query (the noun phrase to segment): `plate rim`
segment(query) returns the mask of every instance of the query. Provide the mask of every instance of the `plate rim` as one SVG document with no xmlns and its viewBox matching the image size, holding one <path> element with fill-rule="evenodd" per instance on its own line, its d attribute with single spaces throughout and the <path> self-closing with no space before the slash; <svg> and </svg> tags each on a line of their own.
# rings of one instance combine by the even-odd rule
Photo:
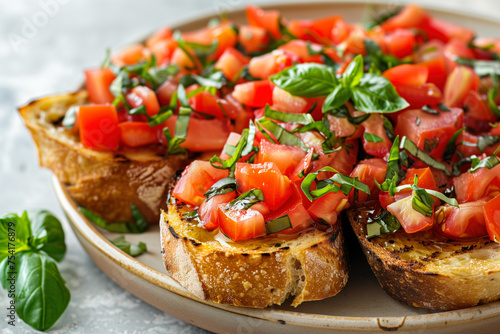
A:
<svg viewBox="0 0 500 334">
<path fill-rule="evenodd" d="M 59 202 L 74 231 L 78 233 L 97 250 L 127 271 L 148 282 L 197 303 L 203 304 L 227 312 L 258 319 L 277 322 L 285 320 L 287 325 L 300 327 L 324 329 L 334 327 L 339 330 L 361 330 L 368 331 L 384 329 L 394 330 L 404 325 L 404 330 L 424 329 L 437 329 L 447 326 L 459 326 L 486 320 L 500 315 L 500 300 L 498 301 L 469 308 L 427 314 L 391 317 L 363 317 L 341 316 L 306 313 L 270 308 L 256 309 L 217 304 L 198 298 L 183 288 L 169 275 L 148 266 L 117 248 L 99 232 L 97 228 L 77 210 L 76 202 L 71 198 L 65 185 L 60 182 L 52 173 L 52 184 Z M 363 5 L 367 6 L 374 5 L 384 6 L 389 3 L 378 0 L 333 1 L 321 0 L 301 2 L 295 0 L 286 3 L 282 2 L 278 3 L 267 2 L 258 6 L 264 9 L 271 9 L 282 10 L 291 6 L 296 8 L 321 6 L 330 5 L 334 6 Z M 491 16 L 479 13 L 472 13 L 456 8 L 447 8 L 443 5 L 423 3 L 418 5 L 426 9 L 439 12 L 487 21 L 494 24 L 500 24 L 499 20 Z M 179 29 L 189 25 L 196 25 L 218 15 L 213 10 L 202 14 L 189 16 L 184 19 L 172 22 L 171 27 Z M 244 7 L 239 5 L 226 14 L 230 16 L 244 11 Z M 387 327 L 382 326 L 387 323 Z"/>
</svg>

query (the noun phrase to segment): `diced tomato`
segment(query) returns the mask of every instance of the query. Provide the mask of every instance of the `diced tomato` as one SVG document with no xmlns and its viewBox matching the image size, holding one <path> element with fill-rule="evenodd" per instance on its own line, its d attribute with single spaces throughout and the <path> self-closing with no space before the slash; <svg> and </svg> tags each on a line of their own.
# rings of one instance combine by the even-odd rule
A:
<svg viewBox="0 0 500 334">
<path fill-rule="evenodd" d="M 393 32 L 386 35 L 385 40 L 388 52 L 398 58 L 403 58 L 412 54 L 416 44 L 415 36 L 411 31 L 407 30 L 398 29 Z"/>
<path fill-rule="evenodd" d="M 146 40 L 146 45 L 149 49 L 150 48 L 157 43 L 161 41 L 165 41 L 171 39 L 172 37 L 172 31 L 171 29 L 167 27 L 163 27 L 157 31 Z"/>
<path fill-rule="evenodd" d="M 340 191 L 336 193 L 329 193 L 319 198 L 314 200 L 307 210 L 311 216 L 315 219 L 327 224 L 334 225 L 337 221 L 338 217 L 341 211 L 349 207 L 349 202 L 346 196 Z"/>
<path fill-rule="evenodd" d="M 495 122 L 496 118 L 492 113 L 487 102 L 486 98 L 481 96 L 477 91 L 469 90 L 465 98 L 463 103 L 467 110 L 466 111 L 465 115 L 473 118 L 478 120 L 482 120 L 490 122 Z"/>
<path fill-rule="evenodd" d="M 271 52 L 260 56 L 252 58 L 249 63 L 248 68 L 249 74 L 255 78 L 262 79 L 266 79 L 275 74 L 293 65 L 300 62 L 300 58 L 296 55 L 282 50 L 275 50 Z"/>
<path fill-rule="evenodd" d="M 251 208 L 244 210 L 224 210 L 225 204 L 219 204 L 219 217 L 220 227 L 223 233 L 229 237 L 233 241 L 238 241 L 250 239 L 266 235 L 266 230 L 265 223 L 263 215 L 258 211 Z"/>
<path fill-rule="evenodd" d="M 313 43 L 298 39 L 294 39 L 285 44 L 280 46 L 278 49 L 297 56 L 304 62 L 308 62 L 323 63 L 321 55 L 317 54 L 313 55 L 312 56 L 310 50 L 313 50 L 317 52 L 321 51 L 324 47 L 321 45 Z"/>
<path fill-rule="evenodd" d="M 243 55 L 235 49 L 231 47 L 226 50 L 218 59 L 214 66 L 216 69 L 220 69 L 229 80 L 233 81 L 237 76 L 243 69 L 245 65 L 249 62 L 248 58 Z"/>
<path fill-rule="evenodd" d="M 352 55 L 362 54 L 362 55 L 366 54 L 365 44 L 364 42 L 366 38 L 366 31 L 362 27 L 358 26 L 351 26 L 349 30 L 349 34 L 348 35 L 341 44 L 340 46 L 345 48 L 344 54 L 354 54 Z"/>
<path fill-rule="evenodd" d="M 85 82 L 86 86 L 89 96 L 91 102 L 97 104 L 113 103 L 114 97 L 109 88 L 109 87 L 116 77 L 112 70 L 108 68 L 97 68 L 95 69 L 90 69 L 85 71 Z"/>
<path fill-rule="evenodd" d="M 228 48 L 233 48 L 236 44 L 238 40 L 237 32 L 235 30 L 227 21 L 218 26 L 211 29 L 211 36 L 212 40 L 217 40 L 217 48 L 214 54 L 209 57 L 217 60 Z"/>
<path fill-rule="evenodd" d="M 225 97 L 226 101 L 230 104 L 231 108 L 236 111 L 236 117 L 234 120 L 234 126 L 233 131 L 241 134 L 244 129 L 248 128 L 250 120 L 252 120 L 253 116 L 252 112 L 246 108 L 245 108 L 230 94 Z"/>
<path fill-rule="evenodd" d="M 381 206 L 384 210 L 391 204 L 395 202 L 395 200 L 394 196 L 391 196 L 389 192 L 384 191 L 380 191 L 379 194 L 379 202 Z"/>
<path fill-rule="evenodd" d="M 168 39 L 166 40 L 161 40 L 157 42 L 153 45 L 149 47 L 151 53 L 155 56 L 156 60 L 159 65 L 165 65 L 171 58 L 178 44 L 176 40 Z"/>
<path fill-rule="evenodd" d="M 228 171 L 212 167 L 208 161 L 195 160 L 184 170 L 181 177 L 172 191 L 173 196 L 180 201 L 188 204 L 197 206 L 201 205 L 205 198 L 204 195 L 214 183 L 223 178 L 228 176 Z"/>
<path fill-rule="evenodd" d="M 231 132 L 227 139 L 225 144 L 223 148 L 219 157 L 223 160 L 226 160 L 230 158 L 230 155 L 227 154 L 226 151 L 229 147 L 230 146 L 236 146 L 239 141 L 241 137 L 241 135 L 237 133 L 233 132 Z"/>
<path fill-rule="evenodd" d="M 421 25 L 428 17 L 427 13 L 423 9 L 418 6 L 414 4 L 410 4 L 404 8 L 396 15 L 390 18 L 381 24 L 381 27 L 386 31 L 393 31 L 397 29 L 406 29 L 415 28 Z"/>
<path fill-rule="evenodd" d="M 427 20 L 425 20 L 420 24 L 420 28 L 424 30 L 428 39 L 430 40 L 434 39 L 438 39 L 446 43 L 447 42 L 452 39 L 455 38 L 459 39 L 464 42 L 469 42 L 474 36 L 474 31 L 470 29 L 448 22 L 432 17 Z"/>
<path fill-rule="evenodd" d="M 120 142 L 125 145 L 131 147 L 136 147 L 150 144 L 159 143 L 158 130 L 156 127 L 151 127 L 145 122 L 125 122 L 118 125 L 120 132 Z"/>
<path fill-rule="evenodd" d="M 445 64 L 448 73 L 452 73 L 457 65 L 456 61 L 457 57 L 468 58 L 473 58 L 474 55 L 470 48 L 467 46 L 467 42 L 462 41 L 457 39 L 453 39 L 446 44 L 443 49 L 443 54 L 442 54 Z"/>
<path fill-rule="evenodd" d="M 236 195 L 234 191 L 233 191 L 228 193 L 214 196 L 207 201 L 206 198 L 202 203 L 199 208 L 199 217 L 202 224 L 207 230 L 212 230 L 219 227 L 219 204 L 226 204 L 230 202 L 234 199 Z"/>
<path fill-rule="evenodd" d="M 435 85 L 431 83 L 426 83 L 420 86 L 406 86 L 400 85 L 396 87 L 396 90 L 400 96 L 406 100 L 410 105 L 411 108 L 420 108 L 425 105 L 434 105 L 443 102 L 443 97 L 441 92 L 439 88 Z"/>
<path fill-rule="evenodd" d="M 148 50 L 141 44 L 136 44 L 123 50 L 119 51 L 112 55 L 111 60 L 112 63 L 118 66 L 134 65 L 149 58 L 150 55 Z"/>
<path fill-rule="evenodd" d="M 233 107 L 234 106 L 230 104 L 225 100 L 213 95 L 207 91 L 203 91 L 196 94 L 188 99 L 190 106 L 195 110 L 215 117 L 216 118 L 221 118 L 228 117 L 232 119 L 236 118 L 237 112 Z"/>
<path fill-rule="evenodd" d="M 232 94 L 232 95 L 238 102 L 246 105 L 252 107 L 263 107 L 272 103 L 272 96 L 273 86 L 269 80 L 263 80 L 261 81 L 254 81 L 236 85 Z"/>
<path fill-rule="evenodd" d="M 361 160 L 350 174 L 351 177 L 357 177 L 360 181 L 364 183 L 369 187 L 371 195 L 375 197 L 378 190 L 375 181 L 381 184 L 384 182 L 387 169 L 387 162 L 381 159 L 377 158 L 373 158 L 371 159 Z M 369 195 L 358 191 L 357 198 L 359 203 L 364 203 Z M 353 192 L 350 193 L 350 199 L 354 198 L 353 197 Z"/>
<path fill-rule="evenodd" d="M 500 242 L 500 194 L 494 198 L 486 203 L 483 208 L 484 216 L 485 218 L 486 228 L 491 240 L 496 242 Z"/>
<path fill-rule="evenodd" d="M 281 36 L 280 25 L 280 12 L 273 10 L 265 11 L 255 6 L 249 5 L 246 9 L 246 15 L 248 22 L 251 26 L 263 28 L 271 34 L 273 38 L 277 39 Z"/>
<path fill-rule="evenodd" d="M 352 29 L 350 25 L 345 22 L 341 17 L 340 19 L 335 22 L 332 29 L 330 38 L 335 45 L 338 45 L 345 41 L 348 37 L 349 36 Z"/>
<path fill-rule="evenodd" d="M 263 140 L 260 143 L 259 153 L 258 151 L 255 162 L 258 163 L 273 162 L 279 169 L 283 175 L 290 176 L 300 162 L 305 156 L 306 152 L 300 148 L 296 146 L 283 145 L 279 144 L 274 144 Z"/>
<path fill-rule="evenodd" d="M 236 163 L 235 177 L 239 186 L 238 191 L 242 193 L 256 188 L 262 190 L 266 204 L 270 210 L 275 210 L 281 206 L 290 196 L 292 192 L 292 188 L 290 180 L 282 174 L 278 167 L 273 162 L 265 162 L 267 163 L 255 164 Z"/>
<path fill-rule="evenodd" d="M 277 209 L 268 213 L 265 217 L 266 223 L 274 219 L 287 215 L 289 217 L 292 227 L 291 229 L 286 229 L 277 233 L 282 234 L 294 234 L 299 232 L 313 224 L 313 220 L 308 212 L 304 206 L 301 194 L 301 190 L 295 184 L 291 184 L 292 192 L 290 196 L 283 205 L 282 205 Z"/>
<path fill-rule="evenodd" d="M 479 83 L 479 78 L 477 74 L 471 69 L 467 67 L 463 66 L 457 66 L 449 76 L 446 82 L 444 94 L 444 103 L 449 107 L 462 106 L 466 96 L 468 95 L 469 91 L 473 91 L 477 90 Z"/>
<path fill-rule="evenodd" d="M 348 137 L 352 139 L 360 138 L 363 134 L 363 127 L 350 123 L 347 117 L 339 118 L 341 117 L 336 117 L 330 114 L 326 114 L 329 124 L 329 129 L 335 132 L 336 136 L 341 137 Z M 352 104 L 348 103 L 346 105 L 351 116 L 352 117 L 356 117 L 361 116 L 366 114 L 359 111 L 354 111 Z"/>
<path fill-rule="evenodd" d="M 478 237 L 487 235 L 487 232 L 485 224 L 485 217 L 483 212 L 483 208 L 485 205 L 485 201 L 479 199 L 478 201 L 461 204 L 459 208 L 447 205 L 443 206 L 444 220 L 441 226 L 443 233 L 448 236 L 455 238 L 467 238 Z"/>
<path fill-rule="evenodd" d="M 186 139 L 180 146 L 194 152 L 217 150 L 221 150 L 225 143 L 227 138 L 232 130 L 230 122 L 230 119 L 226 118 L 216 119 L 199 119 L 191 116 L 189 123 L 187 135 Z M 177 121 L 177 116 L 171 116 L 166 122 L 168 128 L 172 136 L 174 136 L 176 119 Z M 161 141 L 163 145 L 167 146 L 166 140 L 164 136 L 161 136 Z"/>
<path fill-rule="evenodd" d="M 160 109 L 160 106 L 157 98 L 155 92 L 148 87 L 144 86 L 136 86 L 125 96 L 129 104 L 134 108 L 144 105 L 148 114 L 148 115 L 152 116 L 157 114 Z"/>
<path fill-rule="evenodd" d="M 434 221 L 434 211 L 431 217 L 426 216 L 419 212 L 413 209 L 412 202 L 413 196 L 408 196 L 387 206 L 387 210 L 395 216 L 398 220 L 404 229 L 406 233 L 413 233 L 430 229 L 433 225 Z"/>
<path fill-rule="evenodd" d="M 328 164 L 328 165 L 336 170 L 341 173 L 347 175 L 351 173 L 357 161 L 357 157 L 359 146 L 357 140 L 347 140 L 344 145 L 340 150 L 330 154 L 332 158 Z"/>
<path fill-rule="evenodd" d="M 314 20 L 295 20 L 290 22 L 287 27 L 293 35 L 299 38 L 299 39 L 311 41 L 323 44 L 329 44 L 332 30 L 336 22 L 342 18 L 338 15 Z"/>
<path fill-rule="evenodd" d="M 419 66 L 425 67 L 428 71 L 428 75 L 427 82 L 435 84 L 440 90 L 443 90 L 446 82 L 447 76 L 445 65 L 442 58 L 440 57 L 419 64 Z"/>
<path fill-rule="evenodd" d="M 120 131 L 118 127 L 118 119 L 116 110 L 113 105 L 84 105 L 79 107 L 78 115 L 80 138 L 81 143 L 85 147 L 97 150 L 111 151 L 118 148 L 120 137 Z"/>
<path fill-rule="evenodd" d="M 420 86 L 424 84 L 427 80 L 429 74 L 429 70 L 424 66 L 415 65 L 407 64 L 403 64 L 391 68 L 384 72 L 383 75 L 385 77 L 396 87 L 400 85 L 415 86 Z"/>
<path fill-rule="evenodd" d="M 413 56 L 415 58 L 415 62 L 418 63 L 426 62 L 440 58 L 442 59 L 443 55 L 444 43 L 438 40 L 429 40 L 429 41 L 419 46 L 415 52 Z"/>
<path fill-rule="evenodd" d="M 189 49 L 185 50 L 189 53 L 189 55 L 181 48 L 177 47 L 172 54 L 171 59 L 171 63 L 177 65 L 181 71 L 181 72 L 185 73 L 189 73 L 198 71 L 202 67 L 197 57 L 193 51 Z"/>
<path fill-rule="evenodd" d="M 158 87 L 156 91 L 157 97 L 161 105 L 164 106 L 169 104 L 172 97 L 177 90 L 178 86 L 178 83 L 172 79 L 167 79 L 163 84 Z"/>
<path fill-rule="evenodd" d="M 245 25 L 241 25 L 239 31 L 239 42 L 243 47 L 246 53 L 249 54 L 256 52 L 265 50 L 270 41 L 269 36 L 266 30 L 262 28 Z"/>
<path fill-rule="evenodd" d="M 455 186 L 456 197 L 459 203 L 464 203 L 478 200 L 486 196 L 496 196 L 500 191 L 500 164 L 491 169 L 481 168 L 472 173 L 466 172 L 457 177 L 453 177 L 454 188 Z"/>
<path fill-rule="evenodd" d="M 310 149 L 306 155 L 304 157 L 297 165 L 295 169 L 291 174 L 290 179 L 293 182 L 299 182 L 303 177 L 298 176 L 302 173 L 307 174 L 312 166 L 311 161 L 312 163 L 312 156 L 314 152 L 314 149 Z"/>
<path fill-rule="evenodd" d="M 438 188 L 435 181 L 432 171 L 429 167 L 423 168 L 411 168 L 407 171 L 406 178 L 401 181 L 400 185 L 414 185 L 414 180 L 415 174 L 418 178 L 417 186 L 421 188 L 426 189 L 438 191 Z M 410 195 L 411 195 L 412 191 L 408 189 L 409 190 L 405 190 L 398 192 L 395 196 L 395 200 L 397 201 Z M 438 199 L 434 198 L 436 201 L 434 206 L 438 203 Z"/>
<path fill-rule="evenodd" d="M 362 138 L 363 146 L 364 149 L 367 153 L 377 157 L 383 158 L 389 153 L 392 146 L 392 143 L 388 137 L 384 127 L 384 121 L 380 115 L 381 114 L 372 114 L 369 118 L 362 123 L 364 130 L 364 134 Z M 369 133 L 383 139 L 379 142 L 370 141 L 366 139 Z"/>
<path fill-rule="evenodd" d="M 292 95 L 286 91 L 276 86 L 275 86 L 273 90 L 272 97 L 272 105 L 273 109 L 284 112 L 293 113 L 306 113 L 313 107 L 314 103 L 322 105 L 318 100 L 320 99 L 305 98 L 297 96 Z"/>
<path fill-rule="evenodd" d="M 463 111 L 457 108 L 453 108 L 448 112 L 441 111 L 438 115 L 433 115 L 421 110 L 410 110 L 404 111 L 399 115 L 395 129 L 395 133 L 401 137 L 405 136 L 415 143 L 421 149 L 428 153 L 435 158 L 441 159 L 448 142 L 456 131 L 462 127 L 463 123 Z"/>
</svg>

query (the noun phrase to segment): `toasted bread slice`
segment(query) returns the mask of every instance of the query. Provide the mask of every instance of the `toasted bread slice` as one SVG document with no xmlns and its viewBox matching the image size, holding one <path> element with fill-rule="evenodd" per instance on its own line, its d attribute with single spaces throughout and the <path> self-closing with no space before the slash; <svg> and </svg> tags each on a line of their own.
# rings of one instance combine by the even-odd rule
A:
<svg viewBox="0 0 500 334">
<path fill-rule="evenodd" d="M 493 242 L 486 238 L 458 241 L 445 240 L 436 236 L 430 232 L 424 232 L 408 234 L 401 230 L 370 239 L 366 239 L 366 223 L 371 211 L 365 208 L 348 210 L 348 216 L 351 224 L 372 270 L 387 293 L 401 302 L 412 306 L 438 310 L 449 310 L 470 307 L 500 299 L 500 244 Z"/>
<path fill-rule="evenodd" d="M 199 298 L 217 303 L 259 308 L 275 304 L 280 305 L 290 296 L 295 296 L 291 306 L 297 306 L 305 301 L 317 300 L 332 296 L 341 291 L 348 279 L 348 270 L 343 235 L 340 229 L 340 222 L 327 231 L 312 229 L 297 236 L 283 237 L 267 237 L 233 243 L 220 242 L 215 239 L 218 232 L 199 227 L 197 221 L 183 218 L 181 213 L 192 210 L 177 204 L 173 197 L 168 204 L 168 212 L 162 212 L 160 221 L 162 253 L 166 269 L 181 285 Z"/>
<path fill-rule="evenodd" d="M 131 203 L 135 204 L 149 223 L 158 223 L 160 206 L 166 197 L 166 190 L 168 183 L 177 170 L 188 164 L 188 155 L 165 156 L 167 150 L 159 145 L 126 149 L 115 152 L 97 151 L 83 147 L 78 136 L 71 131 L 61 128 L 60 123 L 66 112 L 72 106 L 88 103 L 88 96 L 86 91 L 48 97 L 32 102 L 20 108 L 20 113 L 31 133 L 38 149 L 40 165 L 51 169 L 58 178 L 67 185 L 70 193 L 79 204 L 98 214 L 108 222 L 132 221 Z"/>
</svg>

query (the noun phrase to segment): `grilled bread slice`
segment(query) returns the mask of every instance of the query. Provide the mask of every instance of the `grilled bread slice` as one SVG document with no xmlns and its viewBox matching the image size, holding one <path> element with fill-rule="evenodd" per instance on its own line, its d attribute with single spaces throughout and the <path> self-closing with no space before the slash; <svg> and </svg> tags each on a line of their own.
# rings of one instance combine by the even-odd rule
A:
<svg viewBox="0 0 500 334">
<path fill-rule="evenodd" d="M 135 204 L 149 223 L 158 223 L 160 209 L 160 203 L 164 203 L 168 183 L 176 171 L 188 164 L 188 155 L 165 156 L 166 152 L 165 148 L 158 145 L 136 148 L 125 149 L 115 152 L 97 151 L 83 147 L 77 134 L 64 129 L 60 124 L 67 110 L 72 106 L 88 103 L 88 95 L 85 90 L 74 93 L 53 96 L 34 101 L 20 108 L 20 113 L 34 140 L 38 149 L 40 165 L 51 169 L 61 182 L 66 184 L 70 193 L 79 204 L 96 213 L 109 222 L 132 221 L 131 203 Z"/>
<path fill-rule="evenodd" d="M 373 272 L 387 293 L 404 304 L 436 310 L 449 310 L 469 307 L 494 301 L 500 299 L 500 244 L 493 242 L 486 238 L 458 241 L 447 240 L 439 237 L 430 232 L 424 232 L 408 234 L 401 230 L 369 239 L 366 238 L 366 225 L 369 215 L 373 211 L 366 208 L 350 209 L 348 215 L 350 222 Z"/>
<path fill-rule="evenodd" d="M 168 204 L 168 212 L 162 212 L 160 221 L 162 253 L 166 269 L 181 285 L 199 298 L 217 303 L 249 307 L 260 308 L 275 304 L 280 305 L 290 296 L 294 296 L 291 306 L 297 306 L 305 301 L 317 300 L 332 296 L 341 291 L 348 279 L 348 269 L 343 235 L 340 229 L 340 222 L 326 231 L 312 229 L 299 235 L 286 238 L 278 237 L 268 237 L 231 243 L 217 242 L 217 231 L 212 232 L 198 226 L 196 221 L 181 217 L 182 213 L 192 210 L 177 203 L 172 196 Z"/>
</svg>

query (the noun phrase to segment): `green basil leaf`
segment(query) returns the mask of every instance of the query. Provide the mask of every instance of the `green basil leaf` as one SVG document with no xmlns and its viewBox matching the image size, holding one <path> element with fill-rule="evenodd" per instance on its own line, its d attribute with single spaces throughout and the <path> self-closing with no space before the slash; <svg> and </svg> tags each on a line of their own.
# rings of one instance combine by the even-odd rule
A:
<svg viewBox="0 0 500 334">
<path fill-rule="evenodd" d="M 223 210 L 231 210 L 229 209 L 238 210 L 245 210 L 256 204 L 265 200 L 262 190 L 258 189 L 252 189 L 242 194 L 235 199 L 230 202 Z"/>
<path fill-rule="evenodd" d="M 270 120 L 265 118 L 261 118 L 257 120 L 257 123 L 271 133 L 278 142 L 279 143 L 285 145 L 296 146 L 304 150 L 304 151 L 308 151 L 308 148 L 299 137 L 296 136 L 292 133 L 286 130 L 277 124 Z"/>
<path fill-rule="evenodd" d="M 76 117 L 79 110 L 79 106 L 71 106 L 67 111 L 62 121 L 62 125 L 67 129 L 73 129 L 74 125 L 76 121 Z"/>
<path fill-rule="evenodd" d="M 9 255 L 13 255 L 16 252 L 20 252 L 30 250 L 33 244 L 33 235 L 30 221 L 29 220 L 28 214 L 25 210 L 21 216 L 14 214 L 7 214 L 0 217 L 0 262 Z"/>
<path fill-rule="evenodd" d="M 151 83 L 153 89 L 157 88 L 162 84 L 170 77 L 174 76 L 175 75 L 179 72 L 179 67 L 176 65 L 170 65 L 163 67 L 159 68 L 157 67 L 153 67 L 147 70 L 147 78 L 149 83 Z"/>
<path fill-rule="evenodd" d="M 470 157 L 472 162 L 471 168 L 467 172 L 472 173 L 482 168 L 486 168 L 491 169 L 500 164 L 500 159 L 497 155 L 500 149 L 500 145 L 496 150 L 493 155 L 482 160 L 475 156 L 474 155 Z"/>
<path fill-rule="evenodd" d="M 369 142 L 375 143 L 379 143 L 384 141 L 384 139 L 380 137 L 373 133 L 371 133 L 365 132 L 363 136 L 366 141 Z"/>
<path fill-rule="evenodd" d="M 111 241 L 113 245 L 114 245 L 127 254 L 133 257 L 135 257 L 147 252 L 147 247 L 145 243 L 141 242 L 140 242 L 136 245 L 126 241 L 124 236 L 121 236 L 116 239 Z"/>
<path fill-rule="evenodd" d="M 420 109 L 423 111 L 432 115 L 438 115 L 440 114 L 439 111 L 433 108 L 429 105 L 425 105 Z"/>
<path fill-rule="evenodd" d="M 393 141 L 396 137 L 394 130 L 394 128 L 391 122 L 388 118 L 383 115 L 380 115 L 384 122 L 383 124 L 386 134 L 391 141 Z M 366 114 L 369 115 L 371 114 Z"/>
<path fill-rule="evenodd" d="M 398 183 L 400 177 L 399 154 L 399 147 L 400 143 L 399 136 L 397 136 L 394 141 L 389 156 L 388 165 L 385 177 L 385 181 L 380 185 L 375 179 L 376 186 L 383 191 L 388 191 L 391 196 L 395 196 L 395 189 Z"/>
<path fill-rule="evenodd" d="M 58 262 L 62 260 L 66 252 L 65 237 L 64 231 L 60 222 L 56 217 L 49 212 L 44 210 L 38 211 L 29 211 L 28 215 L 30 219 L 33 233 L 33 240 L 32 242 L 36 250 L 41 250 Z"/>
<path fill-rule="evenodd" d="M 181 83 L 179 86 L 178 84 L 177 94 L 177 96 L 176 94 L 178 100 L 181 104 L 181 106 L 186 108 L 190 108 L 189 103 L 187 98 L 185 89 L 183 85 Z"/>
<path fill-rule="evenodd" d="M 470 164 L 472 163 L 472 159 L 470 157 L 466 157 L 462 159 L 461 159 L 453 164 L 452 171 L 453 176 L 459 176 L 461 173 L 461 167 L 466 166 L 464 165 Z"/>
<path fill-rule="evenodd" d="M 385 234 L 389 233 L 394 232 L 402 228 L 402 227 L 398 219 L 387 210 L 384 210 L 378 215 L 374 218 L 369 217 L 366 227 L 366 236 L 368 239 Z"/>
<path fill-rule="evenodd" d="M 392 113 L 406 108 L 409 106 L 408 102 L 399 96 L 394 87 L 385 77 L 373 74 L 367 73 L 361 79 L 358 85 L 352 88 L 352 99 L 354 103 L 355 109 L 369 113 Z"/>
<path fill-rule="evenodd" d="M 413 191 L 412 198 L 412 208 L 418 212 L 428 217 L 432 216 L 434 210 L 432 205 L 435 201 L 428 193 L 425 189 L 418 187 L 418 177 L 416 174 L 414 178 L 414 184 L 410 187 Z"/>
<path fill-rule="evenodd" d="M 432 167 L 443 171 L 447 176 L 452 176 L 446 165 L 438 161 L 434 158 L 425 152 L 418 148 L 416 144 L 406 137 L 403 137 L 401 141 L 400 149 L 404 149 L 415 158 L 419 159 L 428 165 Z"/>
<path fill-rule="evenodd" d="M 488 76 L 493 74 L 500 75 L 500 61 L 496 60 L 478 60 L 466 58 L 458 57 L 455 61 L 460 65 L 471 66 L 474 70 L 480 77 Z"/>
<path fill-rule="evenodd" d="M 452 110 L 447 107 L 446 106 L 444 103 L 439 103 L 438 102 L 437 107 L 442 111 L 448 112 Z"/>
<path fill-rule="evenodd" d="M 228 83 L 228 79 L 227 79 L 222 71 L 218 70 L 211 73 L 205 77 L 193 74 L 188 75 L 184 76 L 181 80 L 182 85 L 186 87 L 196 83 L 202 86 L 209 87 L 213 87 L 217 89 L 221 89 L 225 85 Z"/>
<path fill-rule="evenodd" d="M 457 207 L 459 207 L 458 201 L 454 198 L 450 198 L 446 196 L 442 193 L 434 190 L 429 189 L 425 189 L 428 194 L 435 197 L 448 204 Z"/>
<path fill-rule="evenodd" d="M 267 235 L 280 232 L 284 230 L 292 227 L 291 221 L 288 215 L 284 215 L 284 216 L 279 217 L 265 223 L 266 231 Z"/>
<path fill-rule="evenodd" d="M 15 302 L 17 315 L 26 323 L 35 329 L 44 331 L 52 327 L 68 306 L 70 298 L 70 293 L 58 269 L 55 261 L 42 252 L 35 252 L 23 251 L 15 253 L 15 274 L 10 274 L 10 269 L 11 261 L 4 259 L 0 265 L 0 270 L 2 285 L 6 290 L 11 283 L 10 279 L 12 275 L 15 275 Z"/>
<path fill-rule="evenodd" d="M 342 107 L 351 98 L 352 94 L 350 89 L 345 87 L 342 85 L 337 85 L 332 92 L 328 95 L 323 104 L 322 108 L 322 112 L 325 113 L 338 108 Z"/>
<path fill-rule="evenodd" d="M 462 128 L 458 130 L 457 130 L 448 142 L 445 148 L 445 150 L 443 154 L 443 160 L 446 161 L 450 160 L 453 156 L 456 151 L 456 142 L 459 136 L 465 129 L 466 128 Z"/>
<path fill-rule="evenodd" d="M 182 218 L 189 219 L 194 219 L 199 217 L 199 213 L 198 210 L 191 210 L 193 211 L 185 212 L 182 214 Z"/>
<path fill-rule="evenodd" d="M 364 73 L 363 65 L 363 59 L 361 55 L 358 55 L 351 61 L 344 72 L 342 76 L 343 86 L 351 88 L 358 85 Z"/>
<path fill-rule="evenodd" d="M 165 106 L 160 109 L 160 111 L 155 115 L 150 117 L 150 118 L 147 122 L 150 127 L 153 127 L 159 125 L 163 123 L 172 116 L 173 116 L 173 111 L 166 108 L 169 108 L 169 106 Z M 164 108 L 166 109 L 168 110 L 164 110 Z"/>
<path fill-rule="evenodd" d="M 132 209 L 132 215 L 134 219 L 134 223 L 124 222 L 108 223 L 100 216 L 83 207 L 79 207 L 78 209 L 87 219 L 95 224 L 100 227 L 111 232 L 118 233 L 142 233 L 146 231 L 149 227 L 149 225 L 142 216 L 135 205 L 131 203 Z"/>
<path fill-rule="evenodd" d="M 206 201 L 210 200 L 211 198 L 215 196 L 224 194 L 229 193 L 236 190 L 238 186 L 235 179 L 231 177 L 226 177 L 216 182 L 204 195 L 206 197 Z"/>
<path fill-rule="evenodd" d="M 314 120 L 310 114 L 308 113 L 297 114 L 277 111 L 270 108 L 269 105 L 266 105 L 265 112 L 264 116 L 268 118 L 282 122 L 291 123 L 301 124 L 305 125 L 314 122 Z"/>
<path fill-rule="evenodd" d="M 246 145 L 244 147 L 241 153 L 241 156 L 245 156 L 249 154 L 254 150 L 254 146 L 253 146 L 255 138 L 256 132 L 256 128 L 252 120 L 249 122 L 248 133 L 248 137 L 246 141 Z M 232 153 L 231 156 L 233 155 Z"/>
<path fill-rule="evenodd" d="M 494 136 L 486 135 L 484 136 L 480 136 L 478 137 L 477 146 L 478 149 L 482 154 L 486 148 L 491 146 L 499 142 L 500 140 L 500 136 Z"/>
<path fill-rule="evenodd" d="M 222 169 L 228 169 L 232 171 L 235 165 L 241 157 L 243 150 L 247 148 L 249 130 L 245 129 L 242 134 L 240 139 L 234 151 L 234 152 L 230 158 L 226 160 L 222 160 L 219 156 L 213 156 L 209 161 L 211 165 L 215 168 Z M 253 141 L 252 144 L 253 146 Z"/>
<path fill-rule="evenodd" d="M 335 70 L 331 67 L 325 65 L 310 63 L 305 64 L 298 64 L 288 68 L 270 77 L 271 81 L 277 86 L 295 96 L 311 97 L 322 97 L 326 96 L 339 84 L 335 74 Z"/>
<path fill-rule="evenodd" d="M 147 112 L 145 105 L 141 105 L 137 107 L 129 110 L 128 113 L 131 115 L 141 115 L 145 116 L 149 119 L 150 117 L 148 113 Z"/>
</svg>

